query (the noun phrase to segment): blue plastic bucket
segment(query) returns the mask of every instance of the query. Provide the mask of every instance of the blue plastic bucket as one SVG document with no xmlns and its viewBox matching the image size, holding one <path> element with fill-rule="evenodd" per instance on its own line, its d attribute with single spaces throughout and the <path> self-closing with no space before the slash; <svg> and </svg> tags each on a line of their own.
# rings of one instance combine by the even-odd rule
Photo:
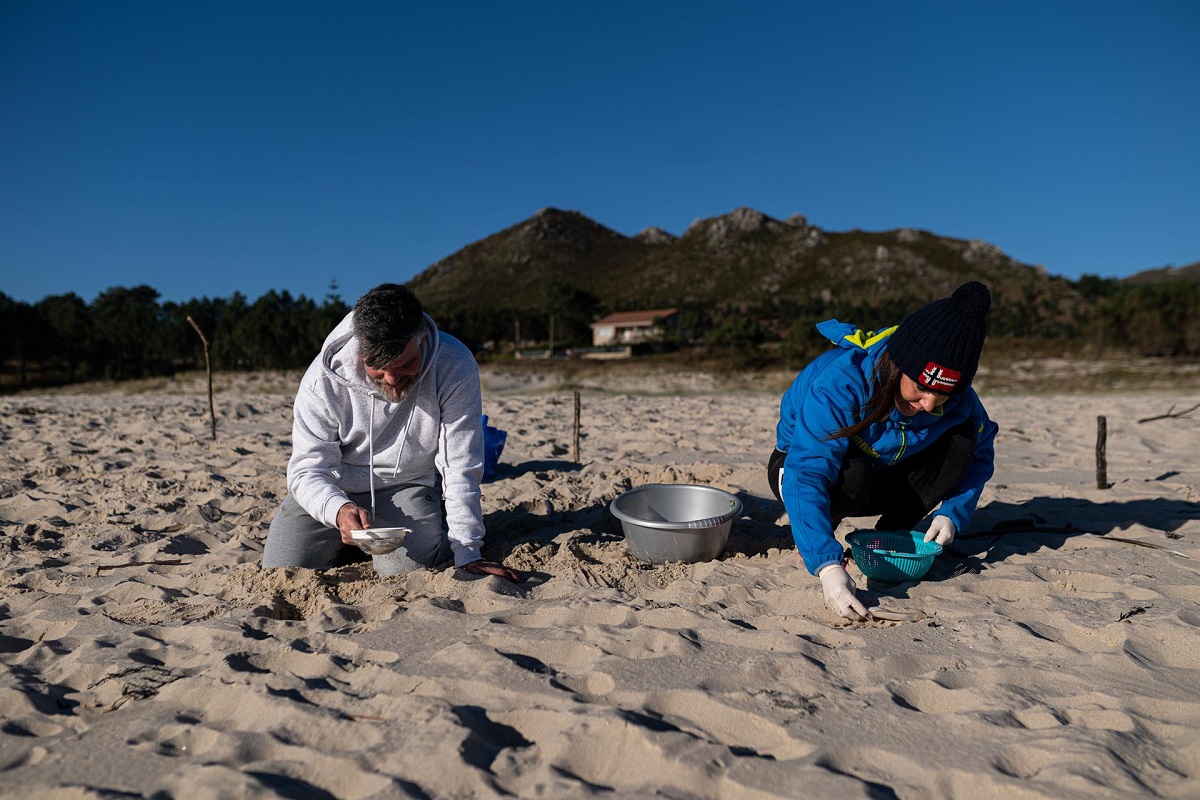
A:
<svg viewBox="0 0 1200 800">
<path fill-rule="evenodd" d="M 491 480 L 494 476 L 497 465 L 507 440 L 507 432 L 488 425 L 488 416 L 483 414 L 482 419 L 484 438 L 484 464 L 483 481 Z"/>
</svg>

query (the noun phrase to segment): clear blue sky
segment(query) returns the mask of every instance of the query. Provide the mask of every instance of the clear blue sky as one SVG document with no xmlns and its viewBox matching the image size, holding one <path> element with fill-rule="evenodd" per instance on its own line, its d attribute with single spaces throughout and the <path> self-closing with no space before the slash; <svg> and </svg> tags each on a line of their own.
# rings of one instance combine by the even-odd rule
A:
<svg viewBox="0 0 1200 800">
<path fill-rule="evenodd" d="M 1019 261 L 1043 265 L 1053 274 L 1122 276 L 1146 268 L 1200 261 L 1200 2 L 1174 2 L 619 2 L 231 2 L 3 0 L 0 4 L 0 291 L 27 302 L 72 290 L 90 302 L 105 287 L 150 284 L 167 300 L 284 290 L 321 298 L 335 279 L 347 301 L 382 281 L 403 281 L 461 247 L 552 206 L 576 210 L 626 235 L 657 225 L 679 235 L 694 220 L 748 206 L 780 218 L 799 212 L 824 230 L 915 228 L 994 243 Z"/>
</svg>

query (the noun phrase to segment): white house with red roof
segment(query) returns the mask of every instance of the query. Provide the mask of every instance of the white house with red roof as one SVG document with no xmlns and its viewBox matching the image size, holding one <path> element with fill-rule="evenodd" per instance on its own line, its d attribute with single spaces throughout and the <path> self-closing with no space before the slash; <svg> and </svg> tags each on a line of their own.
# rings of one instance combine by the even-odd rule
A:
<svg viewBox="0 0 1200 800">
<path fill-rule="evenodd" d="M 593 335 L 593 346 L 598 347 L 637 343 L 657 340 L 661 338 L 663 333 L 663 324 L 676 316 L 679 311 L 674 308 L 613 313 L 591 324 Z"/>
</svg>

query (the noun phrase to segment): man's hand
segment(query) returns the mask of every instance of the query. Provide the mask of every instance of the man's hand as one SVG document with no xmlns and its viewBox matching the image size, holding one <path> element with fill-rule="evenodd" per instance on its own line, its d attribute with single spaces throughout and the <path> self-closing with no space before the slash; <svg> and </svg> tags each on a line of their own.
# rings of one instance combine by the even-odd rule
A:
<svg viewBox="0 0 1200 800">
<path fill-rule="evenodd" d="M 480 559 L 466 564 L 461 567 L 464 571 L 480 575 L 492 575 L 500 577 L 514 583 L 522 583 L 528 580 L 526 576 L 515 570 L 506 567 L 502 564 Z"/>
<path fill-rule="evenodd" d="M 935 540 L 937 544 L 945 546 L 952 542 L 957 532 L 955 524 L 946 516 L 939 515 L 934 517 L 924 538 L 925 543 Z"/>
<path fill-rule="evenodd" d="M 341 540 L 344 544 L 351 545 L 355 544 L 351 534 L 351 530 L 362 530 L 370 528 L 370 516 L 368 510 L 357 506 L 353 503 L 348 502 L 339 509 L 336 516 L 336 521 Z"/>
<path fill-rule="evenodd" d="M 855 595 L 855 583 L 841 564 L 834 564 L 826 567 L 820 571 L 819 576 L 822 586 L 825 602 L 829 609 L 840 616 L 855 621 L 864 620 L 868 612 Z"/>
</svg>

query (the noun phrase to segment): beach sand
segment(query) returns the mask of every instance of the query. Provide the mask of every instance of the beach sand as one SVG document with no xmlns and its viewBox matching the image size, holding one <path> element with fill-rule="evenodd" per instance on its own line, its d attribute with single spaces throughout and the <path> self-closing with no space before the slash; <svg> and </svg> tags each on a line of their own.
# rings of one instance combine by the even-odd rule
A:
<svg viewBox="0 0 1200 800">
<path fill-rule="evenodd" d="M 595 371 L 587 378 L 485 371 L 484 411 L 509 437 L 495 481 L 484 485 L 485 555 L 532 573 L 524 586 L 441 568 L 383 580 L 362 563 L 324 572 L 257 569 L 268 523 L 283 494 L 295 375 L 218 376 L 217 439 L 211 442 L 203 376 L 144 385 L 0 397 L 0 795 L 16 797 L 282 797 L 1055 798 L 1199 797 L 1200 768 L 1200 415 L 1137 422 L 1200 401 L 1200 383 L 1153 390 L 1030 395 L 981 393 L 999 428 L 996 471 L 974 520 L 921 582 L 870 586 L 852 566 L 866 605 L 924 613 L 922 621 L 846 623 L 824 608 L 818 582 L 800 566 L 783 511 L 767 490 L 764 473 L 784 377 L 727 382 L 713 376 Z M 630 558 L 607 503 L 630 487 L 657 482 L 707 484 L 737 493 L 746 505 L 723 556 L 706 564 L 648 566 Z M 1108 489 L 1095 486 L 1097 416 L 1107 417 Z M 574 389 L 582 394 L 581 466 L 573 463 Z M 840 537 L 874 520 L 843 521 Z"/>
</svg>

